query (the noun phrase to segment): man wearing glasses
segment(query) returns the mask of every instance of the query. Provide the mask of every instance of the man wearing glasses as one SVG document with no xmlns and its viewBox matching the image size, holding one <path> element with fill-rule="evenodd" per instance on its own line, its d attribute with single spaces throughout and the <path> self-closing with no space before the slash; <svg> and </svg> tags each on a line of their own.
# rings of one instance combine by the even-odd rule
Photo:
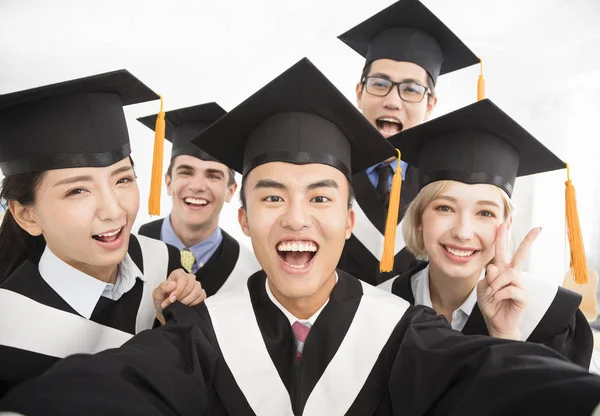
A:
<svg viewBox="0 0 600 416">
<path fill-rule="evenodd" d="M 418 0 L 401 0 L 351 29 L 338 38 L 367 59 L 360 80 L 356 86 L 357 104 L 363 115 L 385 138 L 420 124 L 428 119 L 436 104 L 435 86 L 438 76 L 479 63 L 478 59 L 461 40 Z M 409 269 L 414 257 L 405 249 L 400 228 L 400 222 L 407 207 L 417 194 L 418 171 L 395 157 L 372 166 L 364 172 L 352 177 L 352 182 L 356 200 L 354 206 L 356 224 L 352 237 L 347 241 L 338 267 L 367 282 L 376 285 Z M 393 270 L 386 272 L 380 272 L 380 263 L 393 173 L 398 169 L 398 162 L 401 168 L 402 186 L 399 207 L 389 207 L 391 211 L 399 208 L 395 245 Z"/>
</svg>

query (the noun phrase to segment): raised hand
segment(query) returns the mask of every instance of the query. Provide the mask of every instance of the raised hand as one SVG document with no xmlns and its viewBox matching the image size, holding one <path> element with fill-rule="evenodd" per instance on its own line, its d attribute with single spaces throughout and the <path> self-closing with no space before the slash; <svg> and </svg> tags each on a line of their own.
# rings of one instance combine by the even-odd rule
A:
<svg viewBox="0 0 600 416">
<path fill-rule="evenodd" d="M 507 232 L 507 223 L 502 223 L 497 230 L 495 245 L 495 255 L 493 263 L 488 266 L 485 278 L 480 281 L 477 286 L 478 304 L 483 316 L 490 335 L 494 337 L 521 340 L 519 327 L 527 302 L 528 296 L 524 286 L 524 278 L 523 267 L 528 256 L 531 246 L 541 232 L 541 228 L 534 228 L 528 233 L 519 246 L 512 259 L 508 251 Z"/>
</svg>

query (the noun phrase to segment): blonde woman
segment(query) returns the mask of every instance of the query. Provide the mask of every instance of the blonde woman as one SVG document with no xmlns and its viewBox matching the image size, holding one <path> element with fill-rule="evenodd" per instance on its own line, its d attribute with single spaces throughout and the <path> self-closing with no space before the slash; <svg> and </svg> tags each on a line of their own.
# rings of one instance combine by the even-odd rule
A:
<svg viewBox="0 0 600 416">
<path fill-rule="evenodd" d="M 391 141 L 402 153 L 403 158 L 419 169 L 421 181 L 419 193 L 406 212 L 402 230 L 406 246 L 422 263 L 381 286 L 413 304 L 429 305 L 439 314 L 444 315 L 454 329 L 467 334 L 478 334 L 543 343 L 585 367 L 589 366 L 593 345 L 590 327 L 579 308 L 582 296 L 564 288 L 538 281 L 522 272 L 529 249 L 542 229 L 531 229 L 511 259 L 508 253 L 508 237 L 512 221 L 511 195 L 516 177 L 564 168 L 565 164 L 489 100 L 483 100 L 398 135 Z"/>
</svg>

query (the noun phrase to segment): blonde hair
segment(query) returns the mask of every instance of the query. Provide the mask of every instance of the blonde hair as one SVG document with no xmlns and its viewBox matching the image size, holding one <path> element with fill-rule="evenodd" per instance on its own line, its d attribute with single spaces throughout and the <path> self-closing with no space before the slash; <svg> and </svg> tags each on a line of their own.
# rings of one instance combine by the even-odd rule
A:
<svg viewBox="0 0 600 416">
<path fill-rule="evenodd" d="M 410 204 L 403 218 L 402 230 L 403 236 L 407 249 L 419 260 L 428 261 L 428 256 L 425 250 L 422 230 L 420 229 L 422 225 L 422 217 L 427 206 L 450 188 L 454 182 L 450 180 L 444 180 L 431 183 L 422 188 L 416 197 Z M 505 191 L 498 188 L 504 204 L 504 216 L 506 220 L 514 210 L 514 206 Z"/>
</svg>

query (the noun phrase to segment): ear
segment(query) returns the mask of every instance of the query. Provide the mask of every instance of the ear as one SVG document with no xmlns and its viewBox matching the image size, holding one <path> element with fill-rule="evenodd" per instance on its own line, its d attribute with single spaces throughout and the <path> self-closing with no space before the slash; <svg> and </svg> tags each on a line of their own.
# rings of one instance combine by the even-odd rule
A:
<svg viewBox="0 0 600 416">
<path fill-rule="evenodd" d="M 235 183 L 229 187 L 226 193 L 225 198 L 225 202 L 229 203 L 233 197 L 237 189 L 238 185 L 239 184 Z"/>
<path fill-rule="evenodd" d="M 362 110 L 362 102 L 363 90 L 363 86 L 361 82 L 358 82 L 356 85 L 356 94 L 357 106 L 359 110 Z"/>
<path fill-rule="evenodd" d="M 351 237 L 355 224 L 355 212 L 351 208 L 348 213 L 346 228 L 346 240 L 347 240 Z"/>
<path fill-rule="evenodd" d="M 246 236 L 250 237 L 250 233 L 249 228 L 247 214 L 246 210 L 243 208 L 239 208 L 238 211 L 238 221 L 241 227 L 243 232 Z"/>
<path fill-rule="evenodd" d="M 171 185 L 172 183 L 172 179 L 166 172 L 165 174 L 165 182 L 168 194 L 170 197 L 173 196 L 173 193 Z"/>
<path fill-rule="evenodd" d="M 427 106 L 424 121 L 425 121 L 429 120 L 432 113 L 436 105 L 437 105 L 438 99 L 437 97 L 428 97 L 427 102 Z"/>
<path fill-rule="evenodd" d="M 513 216 L 511 215 L 509 215 L 505 222 L 507 223 L 507 236 L 510 235 L 512 224 L 513 226 Z"/>
<path fill-rule="evenodd" d="M 37 236 L 42 235 L 43 231 L 35 217 L 35 214 L 31 206 L 25 206 L 16 201 L 8 201 L 9 209 L 13 217 L 19 226 L 28 233 L 33 236 Z"/>
</svg>

